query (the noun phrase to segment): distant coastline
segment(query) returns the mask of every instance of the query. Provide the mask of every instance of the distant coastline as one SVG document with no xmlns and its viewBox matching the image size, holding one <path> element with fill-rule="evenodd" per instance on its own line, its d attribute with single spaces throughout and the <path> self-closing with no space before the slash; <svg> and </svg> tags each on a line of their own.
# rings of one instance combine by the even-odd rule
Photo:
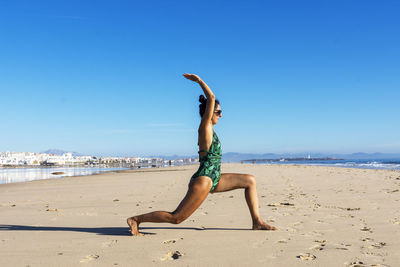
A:
<svg viewBox="0 0 400 267">
<path fill-rule="evenodd" d="M 58 152 L 56 154 L 29 152 L 12 152 L 8 151 L 4 152 L 0 152 L 0 168 L 34 168 L 63 167 L 80 168 L 87 167 L 110 168 L 139 168 L 158 167 L 182 165 L 197 162 L 198 158 L 187 158 L 169 159 L 149 157 L 144 158 L 142 157 L 100 157 L 88 155 L 83 156 L 76 152 L 65 152 L 67 151 L 53 149 L 44 152 Z"/>
<path fill-rule="evenodd" d="M 12 165 L 2 164 L 4 165 L 0 165 L 0 169 L 44 169 L 63 168 L 120 168 L 118 167 L 125 168 L 134 168 L 129 166 L 115 165 L 107 165 L 103 164 L 99 165 L 84 165 L 86 164 L 78 165 Z"/>
<path fill-rule="evenodd" d="M 271 159 L 252 159 L 242 160 L 241 163 L 245 163 L 252 162 L 250 163 L 266 162 L 264 163 L 271 162 L 282 162 L 287 161 L 292 162 L 297 161 L 295 162 L 302 161 L 334 161 L 343 160 L 345 159 L 332 158 L 328 157 L 320 158 L 316 158 L 304 157 L 302 158 L 285 158 L 275 159 L 277 158 Z"/>
<path fill-rule="evenodd" d="M 396 159 L 345 159 L 323 158 L 286 158 L 282 159 L 256 159 L 244 160 L 240 162 L 243 164 L 285 165 L 300 165 L 319 166 L 334 167 L 349 168 L 368 169 L 395 170 L 400 171 L 400 158 Z"/>
</svg>

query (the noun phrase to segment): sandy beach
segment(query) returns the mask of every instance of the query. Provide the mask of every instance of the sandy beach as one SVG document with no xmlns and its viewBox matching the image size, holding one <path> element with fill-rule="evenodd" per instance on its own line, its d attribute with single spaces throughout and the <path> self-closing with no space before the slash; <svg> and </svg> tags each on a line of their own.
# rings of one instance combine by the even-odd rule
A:
<svg viewBox="0 0 400 267">
<path fill-rule="evenodd" d="M 110 173 L 0 185 L 0 266 L 154 266 L 158 265 L 199 266 L 400 266 L 400 171 L 370 170 L 312 166 L 222 164 L 222 171 L 254 174 L 257 180 L 261 216 L 267 223 L 278 227 L 279 231 L 252 231 L 250 215 L 245 202 L 243 190 L 237 190 L 224 193 L 210 194 L 200 208 L 187 220 L 179 225 L 146 223 L 141 225 L 142 237 L 132 237 L 126 224 L 126 217 L 155 210 L 174 210 L 185 194 L 188 182 L 198 165 Z"/>
</svg>

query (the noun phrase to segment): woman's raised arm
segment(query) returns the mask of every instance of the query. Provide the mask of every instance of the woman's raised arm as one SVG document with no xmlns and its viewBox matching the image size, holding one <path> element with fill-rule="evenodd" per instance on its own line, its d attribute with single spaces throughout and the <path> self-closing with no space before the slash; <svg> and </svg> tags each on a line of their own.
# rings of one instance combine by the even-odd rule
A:
<svg viewBox="0 0 400 267">
<path fill-rule="evenodd" d="M 211 90 L 208 86 L 204 81 L 202 81 L 200 77 L 194 74 L 190 74 L 186 73 L 182 75 L 188 79 L 193 81 L 199 84 L 203 90 L 203 91 L 206 96 L 207 100 L 206 109 L 204 114 L 202 118 L 202 123 L 205 122 L 210 122 L 214 112 L 215 100 L 215 96 Z"/>
</svg>

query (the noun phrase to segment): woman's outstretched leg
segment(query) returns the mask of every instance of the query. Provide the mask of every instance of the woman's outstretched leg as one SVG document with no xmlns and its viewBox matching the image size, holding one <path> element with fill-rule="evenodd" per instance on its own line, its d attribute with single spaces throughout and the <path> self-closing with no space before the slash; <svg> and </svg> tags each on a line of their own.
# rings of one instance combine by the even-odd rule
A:
<svg viewBox="0 0 400 267">
<path fill-rule="evenodd" d="M 224 192 L 236 189 L 243 188 L 245 189 L 245 197 L 252 219 L 253 224 L 252 228 L 255 230 L 277 230 L 277 228 L 269 225 L 262 220 L 259 214 L 259 208 L 257 191 L 256 182 L 254 176 L 246 174 L 224 173 L 226 174 L 222 174 L 218 184 L 212 192 L 212 193 L 219 192 Z"/>
<path fill-rule="evenodd" d="M 190 183 L 186 195 L 174 212 L 156 211 L 128 218 L 127 221 L 133 236 L 141 235 L 138 229 L 140 223 L 144 222 L 167 223 L 178 224 L 182 222 L 192 214 L 201 204 L 207 196 L 212 185 L 212 181 L 209 177 L 202 176 L 198 177 Z"/>
</svg>

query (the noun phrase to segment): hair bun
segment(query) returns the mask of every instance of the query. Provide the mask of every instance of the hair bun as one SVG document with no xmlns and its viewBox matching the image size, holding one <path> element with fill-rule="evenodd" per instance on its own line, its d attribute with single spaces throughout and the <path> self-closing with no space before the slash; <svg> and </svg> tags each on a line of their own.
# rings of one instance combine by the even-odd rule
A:
<svg viewBox="0 0 400 267">
<path fill-rule="evenodd" d="M 204 95 L 200 95 L 199 98 L 199 102 L 203 104 L 207 102 L 207 100 Z"/>
</svg>

